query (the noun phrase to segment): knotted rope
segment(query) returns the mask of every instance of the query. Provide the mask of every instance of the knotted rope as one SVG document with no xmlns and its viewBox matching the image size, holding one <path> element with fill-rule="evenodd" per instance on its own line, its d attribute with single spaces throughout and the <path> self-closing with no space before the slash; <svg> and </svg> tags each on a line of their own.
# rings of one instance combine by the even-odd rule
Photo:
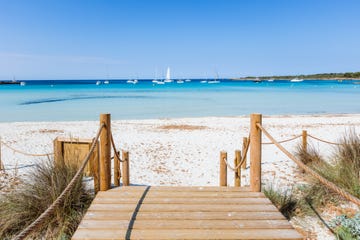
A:
<svg viewBox="0 0 360 240">
<path fill-rule="evenodd" d="M 297 164 L 298 166 L 318 180 L 326 186 L 332 190 L 336 192 L 348 200 L 360 206 L 360 199 L 345 191 L 323 177 L 313 170 L 307 166 L 302 162 L 299 160 L 289 152 L 266 131 L 261 124 L 257 123 L 256 125 L 260 128 L 269 139 L 272 142 L 287 156 Z"/>
<path fill-rule="evenodd" d="M 47 218 L 51 215 L 60 204 L 62 204 L 65 198 L 69 192 L 70 192 L 77 182 L 82 175 L 82 173 L 92 154 L 96 146 L 99 137 L 102 130 L 105 126 L 105 124 L 102 124 L 99 128 L 96 137 L 93 139 L 91 147 L 88 153 L 82 163 L 79 169 L 70 182 L 67 186 L 59 196 L 41 215 L 16 236 L 15 236 L 14 240 L 22 240 L 24 239 L 31 233 L 43 224 Z"/>
</svg>

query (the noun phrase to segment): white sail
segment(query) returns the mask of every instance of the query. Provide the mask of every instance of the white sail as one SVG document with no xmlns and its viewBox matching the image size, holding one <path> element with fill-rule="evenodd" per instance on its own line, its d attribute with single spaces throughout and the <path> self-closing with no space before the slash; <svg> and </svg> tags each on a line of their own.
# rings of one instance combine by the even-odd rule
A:
<svg viewBox="0 0 360 240">
<path fill-rule="evenodd" d="M 164 81 L 165 82 L 173 82 L 173 80 L 171 80 L 170 75 L 170 69 L 168 66 L 167 70 L 166 77 Z"/>
</svg>

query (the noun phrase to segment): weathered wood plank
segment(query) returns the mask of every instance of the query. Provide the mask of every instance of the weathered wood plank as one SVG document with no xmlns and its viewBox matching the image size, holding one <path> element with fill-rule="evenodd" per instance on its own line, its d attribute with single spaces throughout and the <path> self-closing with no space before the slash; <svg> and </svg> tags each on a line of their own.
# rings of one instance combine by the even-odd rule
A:
<svg viewBox="0 0 360 240">
<path fill-rule="evenodd" d="M 165 221 L 168 220 L 179 220 L 177 219 L 186 220 L 212 220 L 235 220 L 233 219 L 244 220 L 246 219 L 251 220 L 257 219 L 272 220 L 282 220 L 286 218 L 279 212 L 215 212 L 159 212 L 158 213 L 152 212 L 145 212 L 139 211 L 136 216 L 136 219 L 152 220 L 161 219 Z M 104 220 L 130 220 L 133 216 L 133 212 L 116 212 L 116 213 L 109 211 L 89 211 L 84 217 L 83 219 Z"/>
<path fill-rule="evenodd" d="M 290 229 L 263 229 L 260 231 L 257 229 L 247 229 L 246 231 L 232 230 L 217 229 L 211 230 L 207 229 L 177 230 L 137 230 L 109 230 L 105 231 L 102 229 L 78 229 L 72 239 L 75 240 L 91 239 L 95 240 L 106 239 L 125 239 L 128 237 L 132 239 L 267 239 L 272 240 L 279 239 L 286 240 L 303 239 L 301 235 L 297 231 Z"/>
<path fill-rule="evenodd" d="M 221 211 L 236 212 L 254 212 L 263 211 L 274 212 L 278 212 L 278 210 L 275 206 L 271 204 L 261 205 L 256 205 L 256 206 L 248 204 L 248 205 L 235 204 L 219 205 L 211 205 L 199 204 L 195 205 L 189 204 L 140 204 L 140 212 L 217 212 Z M 136 210 L 137 204 L 91 204 L 88 210 L 89 212 L 98 211 L 110 211 L 114 213 L 123 212 L 132 212 Z"/>
<path fill-rule="evenodd" d="M 132 229 L 274 229 L 272 228 L 281 229 L 292 229 L 292 227 L 287 220 L 169 220 L 165 221 L 161 220 L 135 220 Z M 124 230 L 129 228 L 129 220 L 84 220 L 79 227 L 79 229 L 120 229 Z"/>
<path fill-rule="evenodd" d="M 199 197 L 208 198 L 220 197 L 225 198 L 243 198 L 260 197 L 265 198 L 264 194 L 260 192 L 188 192 L 184 191 L 174 192 L 162 192 L 153 190 L 149 190 L 146 195 L 147 198 L 174 198 L 195 198 Z M 118 198 L 120 197 L 125 198 L 130 197 L 134 198 L 135 197 L 139 198 L 143 195 L 144 191 L 124 191 L 114 192 L 108 191 L 110 192 L 99 192 L 98 195 L 101 196 L 105 195 L 108 197 L 114 197 Z"/>
<path fill-rule="evenodd" d="M 193 187 L 173 186 L 150 186 L 150 190 L 161 191 L 168 191 L 173 192 L 180 191 L 195 192 L 193 191 L 210 192 L 250 192 L 250 188 L 248 187 L 229 187 L 207 186 L 197 186 Z M 119 187 L 113 188 L 107 191 L 107 192 L 128 191 L 143 191 L 148 187 L 146 186 L 123 186 Z"/>
<path fill-rule="evenodd" d="M 152 198 L 146 197 L 143 201 L 144 204 L 189 204 L 187 203 L 196 204 L 251 204 L 255 205 L 262 204 L 272 204 L 270 200 L 266 198 L 240 198 L 236 199 L 228 198 L 206 198 L 202 197 L 196 198 Z M 104 194 L 103 196 L 95 198 L 92 203 L 95 204 L 119 204 L 132 203 L 136 203 L 140 200 L 137 198 L 130 198 L 112 197 L 108 197 Z"/>
</svg>

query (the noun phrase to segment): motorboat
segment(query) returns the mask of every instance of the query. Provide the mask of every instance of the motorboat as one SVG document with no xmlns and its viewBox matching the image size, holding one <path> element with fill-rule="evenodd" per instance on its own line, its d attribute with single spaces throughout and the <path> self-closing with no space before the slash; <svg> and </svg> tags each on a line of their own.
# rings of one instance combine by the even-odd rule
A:
<svg viewBox="0 0 360 240">
<path fill-rule="evenodd" d="M 295 78 L 291 80 L 289 81 L 291 82 L 301 82 L 304 80 L 302 79 Z"/>
<path fill-rule="evenodd" d="M 127 80 L 127 83 L 132 84 L 137 84 L 138 82 L 138 80 L 136 79 L 132 79 L 134 80 Z"/>
</svg>

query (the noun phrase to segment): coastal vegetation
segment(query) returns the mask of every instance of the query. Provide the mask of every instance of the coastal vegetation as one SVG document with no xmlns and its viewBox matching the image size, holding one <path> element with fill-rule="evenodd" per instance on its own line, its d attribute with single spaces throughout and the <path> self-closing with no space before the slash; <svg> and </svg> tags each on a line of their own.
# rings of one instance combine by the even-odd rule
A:
<svg viewBox="0 0 360 240">
<path fill-rule="evenodd" d="M 308 179 L 308 183 L 296 186 L 290 191 L 281 191 L 270 186 L 263 190 L 265 194 L 278 208 L 287 219 L 289 219 L 294 216 L 315 216 L 315 211 L 323 212 L 331 210 L 338 216 L 329 221 L 329 225 L 336 234 L 339 239 L 360 239 L 360 213 L 352 208 L 343 207 L 347 201 L 341 196 L 328 188 L 317 180 L 304 173 Z M 297 146 L 295 154 L 300 160 L 319 174 L 342 189 L 350 193 L 355 197 L 360 198 L 360 184 L 359 180 L 360 162 L 360 137 L 353 129 L 343 136 L 330 159 L 324 159 L 321 155 L 319 151 L 312 146 L 310 146 L 305 150 L 301 144 Z"/>
<path fill-rule="evenodd" d="M 360 72 L 346 72 L 344 73 L 327 73 L 311 74 L 307 75 L 303 74 L 295 75 L 283 75 L 263 76 L 249 76 L 242 78 L 234 78 L 234 80 L 252 80 L 257 78 L 261 80 L 268 79 L 279 79 L 288 80 L 296 78 L 301 79 L 325 79 L 323 80 L 330 79 L 338 80 L 355 79 L 360 79 Z"/>
<path fill-rule="evenodd" d="M 55 164 L 49 159 L 46 163 L 37 164 L 31 172 L 17 187 L 16 189 L 0 196 L 0 239 L 11 239 L 22 230 L 31 223 L 51 205 L 69 183 L 77 171 L 77 166 L 73 165 L 66 165 Z M 53 216 L 47 220 L 45 224 L 29 236 L 33 239 L 70 239 L 82 218 L 83 214 L 91 203 L 92 197 L 90 193 L 85 187 L 81 179 L 80 179 L 75 186 L 66 197 L 64 203 L 55 209 Z"/>
</svg>

